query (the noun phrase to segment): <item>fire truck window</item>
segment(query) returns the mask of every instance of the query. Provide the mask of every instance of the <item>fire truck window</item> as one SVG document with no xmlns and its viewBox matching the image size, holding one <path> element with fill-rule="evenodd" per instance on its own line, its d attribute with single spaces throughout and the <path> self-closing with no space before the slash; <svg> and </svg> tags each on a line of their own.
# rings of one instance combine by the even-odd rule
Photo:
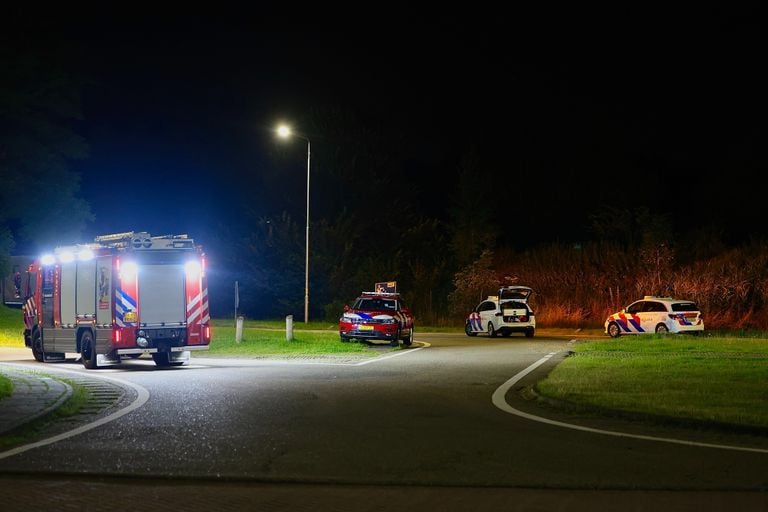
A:
<svg viewBox="0 0 768 512">
<path fill-rule="evenodd" d="M 54 282 L 53 284 L 54 270 L 51 266 L 43 269 L 42 274 L 42 292 L 44 297 L 53 297 Z"/>
</svg>

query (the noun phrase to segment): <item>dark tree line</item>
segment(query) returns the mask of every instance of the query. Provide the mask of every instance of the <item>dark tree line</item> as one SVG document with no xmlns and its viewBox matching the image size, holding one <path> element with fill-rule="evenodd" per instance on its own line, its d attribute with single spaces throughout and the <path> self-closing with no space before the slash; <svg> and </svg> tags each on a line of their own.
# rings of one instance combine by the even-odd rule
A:
<svg viewBox="0 0 768 512">
<path fill-rule="evenodd" d="M 540 319 L 554 323 L 599 325 L 604 314 L 642 295 L 654 293 L 682 295 L 699 301 L 717 323 L 716 306 L 728 305 L 720 319 L 746 326 L 766 325 L 766 277 L 761 222 L 766 213 L 761 188 L 750 185 L 766 164 L 762 126 L 737 112 L 766 113 L 766 100 L 748 103 L 761 81 L 749 81 L 751 93 L 735 99 L 736 108 L 716 106 L 708 118 L 698 110 L 714 85 L 701 86 L 692 97 L 682 86 L 671 92 L 656 83 L 652 69 L 645 68 L 641 97 L 627 101 L 621 86 L 597 94 L 574 73 L 571 92 L 556 85 L 554 71 L 488 76 L 506 103 L 483 94 L 484 86 L 464 91 L 464 83 L 442 91 L 437 99 L 424 89 L 422 98 L 445 103 L 439 122 L 452 124 L 437 134 L 409 129 L 408 108 L 389 109 L 382 92 L 363 99 L 377 108 L 340 107 L 338 102 L 312 109 L 295 124 L 312 141 L 310 255 L 310 319 L 335 320 L 345 304 L 378 281 L 395 280 L 422 323 L 461 323 L 468 310 L 500 284 L 525 284 L 536 288 Z M 7 255 L 78 240 L 92 218 L 88 197 L 82 197 L 77 163 L 88 156 L 88 143 L 80 136 L 82 79 L 68 71 L 65 48 L 37 45 L 17 30 L 13 37 L 0 35 L 0 273 L 8 273 Z M 252 318 L 302 317 L 304 285 L 306 145 L 301 139 L 281 144 L 266 136 L 241 173 L 258 177 L 251 186 L 234 191 L 228 204 L 236 220 L 223 222 L 203 242 L 210 257 L 211 306 L 214 316 L 227 317 L 234 312 L 234 282 L 240 283 L 240 312 Z M 509 120 L 483 131 L 475 112 L 492 110 Z M 451 120 L 450 104 L 462 103 L 463 118 Z M 635 78 L 635 66 L 619 69 L 616 77 Z M 442 139 L 461 125 L 464 130 L 444 144 Z M 217 225 L 221 212 L 210 211 L 211 225 Z"/>
<path fill-rule="evenodd" d="M 48 244 L 56 244 L 63 240 L 75 240 L 93 217 L 87 200 L 80 196 L 80 175 L 71 169 L 71 163 L 88 156 L 88 144 L 76 131 L 75 124 L 81 117 L 81 98 L 82 82 L 67 71 L 59 48 L 36 49 L 34 45 L 5 35 L 0 46 L 0 124 L 0 231 L 0 274 L 5 275 L 9 272 L 8 257 L 11 253 L 29 254 Z"/>
</svg>

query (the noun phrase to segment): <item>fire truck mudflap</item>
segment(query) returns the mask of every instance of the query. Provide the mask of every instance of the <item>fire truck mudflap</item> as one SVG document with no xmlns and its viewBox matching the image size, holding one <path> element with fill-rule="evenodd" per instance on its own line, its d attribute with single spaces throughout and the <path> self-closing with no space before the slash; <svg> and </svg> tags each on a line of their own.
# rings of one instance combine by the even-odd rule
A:
<svg viewBox="0 0 768 512">
<path fill-rule="evenodd" d="M 150 355 L 157 366 L 179 366 L 189 363 L 191 351 L 207 350 L 211 337 L 205 269 L 206 259 L 201 247 L 186 235 L 152 236 L 145 232 L 130 232 L 96 237 L 94 243 L 60 247 L 52 254 L 32 263 L 27 274 L 29 293 L 24 305 L 25 343 L 31 349 L 36 360 L 43 362 L 63 359 L 66 352 L 79 354 L 86 369 L 122 363 L 124 357 L 132 358 L 146 354 Z"/>
</svg>

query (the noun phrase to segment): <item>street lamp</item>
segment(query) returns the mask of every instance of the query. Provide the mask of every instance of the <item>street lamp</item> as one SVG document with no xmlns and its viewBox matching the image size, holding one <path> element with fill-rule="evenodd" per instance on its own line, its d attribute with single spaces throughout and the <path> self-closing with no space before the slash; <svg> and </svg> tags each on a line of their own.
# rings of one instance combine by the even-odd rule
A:
<svg viewBox="0 0 768 512">
<path fill-rule="evenodd" d="M 309 230 L 310 208 L 310 161 L 311 149 L 310 140 L 306 137 L 299 134 L 293 133 L 289 126 L 283 124 L 278 126 L 276 132 L 279 137 L 286 139 L 295 136 L 307 141 L 307 180 L 306 203 L 306 229 L 305 252 L 305 290 L 304 313 L 304 324 L 308 323 L 309 284 Z"/>
</svg>

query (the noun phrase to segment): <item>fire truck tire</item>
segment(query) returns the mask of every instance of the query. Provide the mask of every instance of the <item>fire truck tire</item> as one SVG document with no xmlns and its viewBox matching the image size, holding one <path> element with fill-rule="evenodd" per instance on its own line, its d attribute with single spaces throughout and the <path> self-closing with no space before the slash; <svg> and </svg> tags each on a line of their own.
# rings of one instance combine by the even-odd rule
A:
<svg viewBox="0 0 768 512">
<path fill-rule="evenodd" d="M 153 352 L 152 357 L 157 367 L 166 367 L 171 366 L 170 355 L 166 352 L 159 352 L 154 354 Z"/>
<path fill-rule="evenodd" d="M 43 352 L 42 337 L 40 331 L 36 330 L 33 335 L 31 345 L 32 352 L 35 360 L 39 362 L 43 362 L 44 360 Z"/>
<path fill-rule="evenodd" d="M 90 330 L 84 330 L 81 336 L 81 359 L 83 364 L 86 369 L 97 369 L 98 367 L 97 357 L 93 335 Z"/>
</svg>

